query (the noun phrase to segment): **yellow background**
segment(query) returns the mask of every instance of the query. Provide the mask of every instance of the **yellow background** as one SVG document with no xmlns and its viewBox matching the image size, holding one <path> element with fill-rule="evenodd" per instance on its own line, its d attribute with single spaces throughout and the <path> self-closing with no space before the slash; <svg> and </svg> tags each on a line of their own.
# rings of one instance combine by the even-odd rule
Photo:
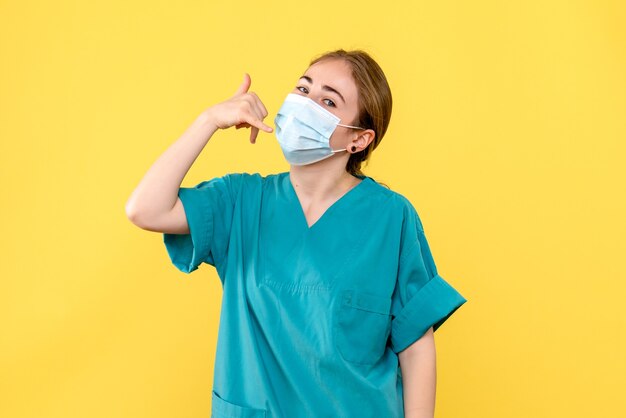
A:
<svg viewBox="0 0 626 418">
<path fill-rule="evenodd" d="M 395 99 L 390 129 L 363 172 L 410 198 L 420 214 L 440 273 L 469 300 L 436 334 L 438 360 L 437 417 L 626 417 L 626 342 L 624 238 L 625 227 L 626 51 L 625 7 L 621 1 L 514 1 L 296 2 L 160 1 L 0 1 L 0 164 L 2 193 L 0 287 L 0 416 L 10 418 L 133 417 L 208 417 L 221 293 L 216 271 L 206 264 L 187 277 L 169 262 L 161 235 L 139 229 L 126 219 L 124 203 L 150 165 L 206 107 L 230 97 L 249 71 L 253 87 L 271 113 L 266 120 L 272 127 L 274 114 L 313 56 L 334 48 L 363 48 L 370 52 L 385 70 Z M 247 130 L 218 131 L 182 183 L 185 187 L 227 172 L 272 173 L 289 170 L 273 134 L 261 133 L 256 145 L 249 144 Z"/>
</svg>

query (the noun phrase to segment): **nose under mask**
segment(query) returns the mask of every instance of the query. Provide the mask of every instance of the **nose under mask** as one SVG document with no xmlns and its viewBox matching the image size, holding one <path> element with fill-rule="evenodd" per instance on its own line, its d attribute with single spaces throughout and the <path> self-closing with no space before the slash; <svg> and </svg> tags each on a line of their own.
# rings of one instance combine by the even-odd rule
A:
<svg viewBox="0 0 626 418">
<path fill-rule="evenodd" d="M 296 94 L 289 93 L 274 120 L 276 127 L 275 133 L 287 162 L 293 165 L 305 165 L 320 161 L 346 149 L 333 150 L 330 146 L 330 138 L 338 125 L 350 128 L 363 129 L 355 126 L 340 124 L 340 118 L 322 107 L 310 98 Z"/>
</svg>

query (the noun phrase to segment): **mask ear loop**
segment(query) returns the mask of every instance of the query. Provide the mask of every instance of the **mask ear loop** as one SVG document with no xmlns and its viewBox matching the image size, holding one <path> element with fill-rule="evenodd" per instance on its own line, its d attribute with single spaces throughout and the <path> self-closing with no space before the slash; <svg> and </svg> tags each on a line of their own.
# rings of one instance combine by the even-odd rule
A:
<svg viewBox="0 0 626 418">
<path fill-rule="evenodd" d="M 365 128 L 358 127 L 349 125 L 346 125 L 338 123 L 337 125 L 339 126 L 343 126 L 343 127 L 356 129 L 365 130 Z M 354 146 L 353 145 L 351 149 L 353 153 L 354 152 L 356 151 L 356 147 Z M 348 151 L 344 149 L 343 149 L 340 151 Z M 336 151 L 339 152 L 339 151 L 340 150 Z M 335 151 L 334 149 L 333 151 Z"/>
<path fill-rule="evenodd" d="M 365 128 L 354 126 L 341 124 L 339 123 L 336 125 L 348 128 L 350 128 L 364 130 L 365 130 Z"/>
</svg>

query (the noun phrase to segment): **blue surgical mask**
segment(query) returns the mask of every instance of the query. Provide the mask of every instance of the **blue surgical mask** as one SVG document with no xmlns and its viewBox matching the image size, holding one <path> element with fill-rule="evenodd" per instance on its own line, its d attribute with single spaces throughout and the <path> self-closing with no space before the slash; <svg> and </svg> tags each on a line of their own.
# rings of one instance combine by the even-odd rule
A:
<svg viewBox="0 0 626 418">
<path fill-rule="evenodd" d="M 275 133 L 287 162 L 293 165 L 305 165 L 320 161 L 331 156 L 336 152 L 347 151 L 346 149 L 333 150 L 330 146 L 330 138 L 337 126 L 359 129 L 364 128 L 340 124 L 340 118 L 328 111 L 311 99 L 301 95 L 289 93 L 274 120 L 276 127 Z"/>
</svg>

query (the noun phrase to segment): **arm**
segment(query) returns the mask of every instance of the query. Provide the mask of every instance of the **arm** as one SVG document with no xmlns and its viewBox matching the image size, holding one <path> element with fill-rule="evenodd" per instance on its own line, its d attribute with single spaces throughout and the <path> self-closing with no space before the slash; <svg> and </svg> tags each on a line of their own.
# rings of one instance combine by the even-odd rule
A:
<svg viewBox="0 0 626 418">
<path fill-rule="evenodd" d="M 405 418 L 433 418 L 434 414 L 436 385 L 436 352 L 435 348 L 433 328 L 431 327 L 423 336 L 398 354 L 402 374 Z"/>
<path fill-rule="evenodd" d="M 268 115 L 267 110 L 255 93 L 247 92 L 251 82 L 248 74 L 233 97 L 202 112 L 180 138 L 175 142 L 154 162 L 130 196 L 125 206 L 127 216 L 133 224 L 150 231 L 183 234 L 189 233 L 188 224 L 182 203 L 178 197 L 178 192 L 183 179 L 191 166 L 217 129 L 225 129 L 232 126 L 252 128 L 250 140 L 253 144 L 260 129 L 270 133 L 273 129 L 261 121 Z"/>
</svg>

